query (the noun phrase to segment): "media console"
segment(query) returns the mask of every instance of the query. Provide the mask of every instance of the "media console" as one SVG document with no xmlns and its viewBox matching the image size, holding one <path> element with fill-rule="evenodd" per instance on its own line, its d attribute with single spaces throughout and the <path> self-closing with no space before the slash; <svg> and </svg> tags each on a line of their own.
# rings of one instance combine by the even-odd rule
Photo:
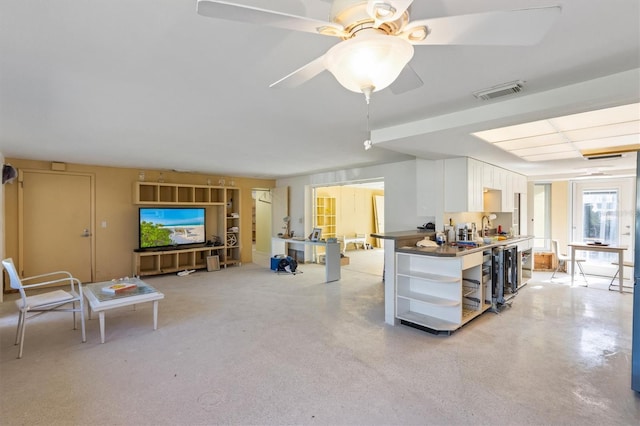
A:
<svg viewBox="0 0 640 426">
<path fill-rule="evenodd" d="M 145 276 L 172 273 L 190 269 L 200 269 L 207 268 L 207 257 L 218 256 L 219 265 L 226 267 L 232 264 L 241 265 L 241 195 L 240 188 L 234 187 L 154 182 L 133 182 L 133 204 L 141 206 L 181 207 L 193 207 L 200 206 L 206 208 L 206 229 L 208 234 L 217 237 L 222 245 L 194 246 L 194 245 L 160 248 L 155 251 L 136 250 L 133 254 L 133 276 Z"/>
<path fill-rule="evenodd" d="M 187 248 L 180 249 L 156 251 L 137 251 L 133 253 L 134 276 L 145 276 L 163 274 L 177 272 L 190 269 L 200 269 L 207 268 L 207 258 L 211 256 L 221 256 L 225 250 L 225 246 L 207 246 L 203 247 Z M 227 263 L 222 263 L 225 267 Z"/>
</svg>

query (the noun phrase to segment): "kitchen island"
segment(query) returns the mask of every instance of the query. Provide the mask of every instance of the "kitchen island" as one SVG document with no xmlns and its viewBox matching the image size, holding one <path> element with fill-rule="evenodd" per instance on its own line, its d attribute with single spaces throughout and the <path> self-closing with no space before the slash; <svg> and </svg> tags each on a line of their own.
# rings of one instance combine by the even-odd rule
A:
<svg viewBox="0 0 640 426">
<path fill-rule="evenodd" d="M 523 284 L 530 274 L 531 251 L 533 238 L 528 236 L 520 236 L 474 247 L 453 245 L 449 244 L 435 247 L 416 247 L 416 243 L 426 237 L 430 239 L 436 234 L 419 231 L 402 231 L 371 235 L 385 240 L 385 321 L 389 324 L 408 323 L 430 331 L 450 333 L 495 306 L 495 295 L 492 291 L 492 278 L 504 272 L 492 267 L 494 252 L 500 252 L 509 248 L 515 257 L 510 260 L 515 275 L 511 278 L 515 286 Z M 528 269 L 529 273 L 523 276 L 523 269 Z"/>
</svg>

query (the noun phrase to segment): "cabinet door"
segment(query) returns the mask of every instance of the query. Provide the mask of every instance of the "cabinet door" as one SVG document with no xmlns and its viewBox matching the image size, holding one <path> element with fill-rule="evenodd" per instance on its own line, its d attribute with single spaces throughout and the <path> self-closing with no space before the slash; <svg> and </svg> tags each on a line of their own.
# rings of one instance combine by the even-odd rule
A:
<svg viewBox="0 0 640 426">
<path fill-rule="evenodd" d="M 483 212 L 484 208 L 483 203 L 483 163 L 473 159 L 468 159 L 468 171 L 469 180 L 468 184 L 469 198 L 469 212 Z"/>
<path fill-rule="evenodd" d="M 444 208 L 445 212 L 464 212 L 468 211 L 469 190 L 468 189 L 468 170 L 466 158 L 456 158 L 454 159 L 448 159 L 444 160 Z"/>
<path fill-rule="evenodd" d="M 504 188 L 502 191 L 502 212 L 513 212 L 514 206 L 514 184 L 515 174 L 506 170 L 505 175 L 505 181 Z"/>
<path fill-rule="evenodd" d="M 484 163 L 483 165 L 482 163 L 482 168 L 483 172 L 482 179 L 483 188 L 494 189 L 495 189 L 494 182 L 494 166 L 490 164 L 486 163 Z"/>
<path fill-rule="evenodd" d="M 483 212 L 483 204 L 482 163 L 476 160 L 469 158 L 444 159 L 444 186 L 445 190 L 444 199 L 444 210 L 447 212 Z"/>
</svg>

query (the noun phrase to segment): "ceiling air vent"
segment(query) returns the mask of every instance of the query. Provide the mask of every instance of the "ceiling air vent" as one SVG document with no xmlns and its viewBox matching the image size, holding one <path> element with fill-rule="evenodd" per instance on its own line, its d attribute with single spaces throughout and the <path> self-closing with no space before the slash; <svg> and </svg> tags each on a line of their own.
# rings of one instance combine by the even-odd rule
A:
<svg viewBox="0 0 640 426">
<path fill-rule="evenodd" d="M 582 156 L 588 160 L 610 159 L 622 157 L 624 153 L 632 152 L 640 150 L 640 144 L 629 144 L 631 145 L 608 147 L 598 149 L 584 150 L 581 151 Z"/>
<path fill-rule="evenodd" d="M 472 93 L 476 98 L 484 100 L 489 100 L 500 97 L 520 92 L 524 85 L 524 81 L 520 80 L 517 80 L 512 82 L 506 83 L 481 90 Z"/>
<path fill-rule="evenodd" d="M 619 154 L 613 154 L 593 155 L 586 155 L 583 157 L 589 160 L 597 160 L 604 159 L 621 158 L 622 154 L 617 153 Z"/>
</svg>

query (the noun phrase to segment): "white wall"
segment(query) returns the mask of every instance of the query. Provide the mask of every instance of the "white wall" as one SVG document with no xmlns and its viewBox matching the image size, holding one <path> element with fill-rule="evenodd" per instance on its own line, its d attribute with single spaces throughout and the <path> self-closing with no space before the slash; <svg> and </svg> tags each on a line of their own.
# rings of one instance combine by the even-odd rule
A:
<svg viewBox="0 0 640 426">
<path fill-rule="evenodd" d="M 290 190 L 289 195 L 289 212 L 291 219 L 291 228 L 298 235 L 308 235 L 312 226 L 311 207 L 307 204 L 311 202 L 310 193 L 313 188 L 319 186 L 328 186 L 350 182 L 383 179 L 385 191 L 385 232 L 411 230 L 428 221 L 434 220 L 436 204 L 423 203 L 419 208 L 416 200 L 429 200 L 429 193 L 425 196 L 418 196 L 418 190 L 417 161 L 420 161 L 420 168 L 423 173 L 436 163 L 428 160 L 411 160 L 396 163 L 328 172 L 290 178 L 278 179 L 275 185 L 279 187 L 288 186 Z M 429 180 L 420 180 L 425 183 Z M 430 188 L 428 184 L 424 187 Z"/>
</svg>

